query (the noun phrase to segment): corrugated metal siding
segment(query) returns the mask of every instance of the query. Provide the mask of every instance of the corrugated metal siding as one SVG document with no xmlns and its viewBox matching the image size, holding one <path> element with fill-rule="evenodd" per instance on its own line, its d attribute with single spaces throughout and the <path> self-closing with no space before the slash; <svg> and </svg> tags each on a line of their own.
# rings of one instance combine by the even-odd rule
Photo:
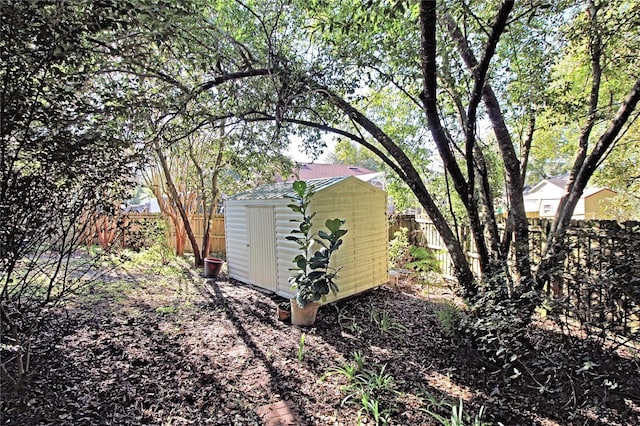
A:
<svg viewBox="0 0 640 426">
<path fill-rule="evenodd" d="M 292 186 L 292 182 L 281 182 L 279 183 L 265 185 L 242 192 L 229 197 L 229 200 L 244 200 L 248 201 L 261 200 L 276 200 L 286 198 L 295 198 L 295 192 Z M 329 178 L 324 178 L 314 179 L 306 181 L 308 185 L 314 188 L 315 192 L 320 191 L 342 180 L 346 179 L 346 177 L 331 177 Z"/>
<path fill-rule="evenodd" d="M 294 219 L 299 219 L 299 215 L 294 213 L 286 206 L 288 202 L 276 208 L 275 213 L 276 218 L 275 222 L 277 239 L 278 239 L 276 252 L 278 265 L 278 288 L 277 293 L 281 296 L 291 298 L 295 295 L 289 283 L 289 277 L 294 274 L 289 269 L 294 266 L 292 260 L 299 254 L 298 245 L 294 242 L 286 240 L 286 236 L 290 234 L 291 230 L 296 229 L 296 224 L 290 221 Z"/>
<path fill-rule="evenodd" d="M 247 217 L 248 211 L 243 203 L 229 203 L 225 203 L 225 225 L 226 247 L 226 257 L 229 276 L 240 281 L 249 282 L 248 242 Z"/>
</svg>

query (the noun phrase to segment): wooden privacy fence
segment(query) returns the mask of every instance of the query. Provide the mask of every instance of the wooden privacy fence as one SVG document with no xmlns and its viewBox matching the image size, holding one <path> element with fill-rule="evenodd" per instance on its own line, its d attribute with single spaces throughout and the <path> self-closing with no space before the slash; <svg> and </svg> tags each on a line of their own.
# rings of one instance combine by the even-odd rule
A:
<svg viewBox="0 0 640 426">
<path fill-rule="evenodd" d="M 427 248 L 431 250 L 438 261 L 440 268 L 440 272 L 445 279 L 455 281 L 456 278 L 452 261 L 446 250 L 446 245 L 440 236 L 434 225 L 427 219 L 413 215 L 395 215 L 390 218 L 389 231 L 389 241 L 394 237 L 394 233 L 403 228 L 407 228 L 410 243 L 414 245 Z M 477 253 L 473 250 L 471 239 L 467 233 L 469 228 L 463 227 L 459 227 L 458 231 L 461 236 L 461 240 L 465 242 L 465 251 L 473 272 L 480 275 L 480 266 Z"/>
<path fill-rule="evenodd" d="M 224 215 L 214 215 L 212 219 L 209 235 L 210 244 L 209 253 L 212 254 L 220 254 L 226 252 L 225 242 Z M 199 245 L 201 244 L 204 233 L 205 218 L 203 214 L 196 214 L 190 221 L 195 238 Z M 172 246 L 175 248 L 175 230 L 173 226 L 170 227 L 170 238 Z M 185 244 L 185 252 L 193 253 L 193 249 L 190 242 L 187 237 Z"/>
<path fill-rule="evenodd" d="M 137 249 L 143 247 L 147 247 L 153 244 L 151 226 L 162 219 L 161 214 L 130 212 L 118 212 L 114 214 L 94 214 L 83 217 L 80 226 L 83 230 L 82 234 L 80 238 L 84 243 L 89 245 L 96 244 L 100 245 L 104 249 L 111 247 L 124 247 Z"/>
<path fill-rule="evenodd" d="M 597 327 L 625 335 L 640 332 L 640 222 L 631 221 L 622 223 L 601 220 L 597 221 L 572 221 L 564 238 L 565 255 L 562 264 L 558 266 L 550 283 L 545 290 L 552 308 L 577 319 L 584 325 Z M 411 244 L 431 248 L 439 261 L 443 277 L 456 281 L 453 265 L 444 243 L 433 224 L 427 218 L 397 217 L 390 227 L 390 238 L 400 226 L 408 227 Z M 544 219 L 530 219 L 529 238 L 532 264 L 537 265 L 545 246 L 551 223 Z M 479 277 L 480 271 L 479 261 L 468 227 L 460 227 L 458 231 L 473 272 Z"/>
<path fill-rule="evenodd" d="M 145 228 L 157 221 L 162 221 L 165 217 L 160 213 L 148 213 L 129 212 L 111 216 L 101 216 L 90 219 L 92 223 L 87 229 L 84 238 L 87 244 L 100 244 L 104 247 L 114 244 L 121 247 L 136 248 L 150 246 L 153 242 L 151 236 L 146 235 Z M 225 253 L 224 219 L 223 215 L 213 215 L 210 231 L 210 254 L 216 254 Z M 190 221 L 197 241 L 201 245 L 204 232 L 204 215 L 195 215 Z M 167 235 L 168 241 L 175 251 L 176 245 L 176 236 L 175 229 L 170 220 L 165 220 L 168 225 Z M 187 238 L 185 245 L 185 252 L 192 253 L 193 251 L 190 243 Z"/>
</svg>

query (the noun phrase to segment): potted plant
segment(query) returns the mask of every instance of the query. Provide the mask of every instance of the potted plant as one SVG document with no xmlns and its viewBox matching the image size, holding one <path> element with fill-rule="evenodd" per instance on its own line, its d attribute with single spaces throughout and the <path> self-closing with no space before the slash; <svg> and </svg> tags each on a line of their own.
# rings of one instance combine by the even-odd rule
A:
<svg viewBox="0 0 640 426">
<path fill-rule="evenodd" d="M 291 305 L 290 301 L 285 301 L 287 302 L 281 302 L 277 303 L 276 308 L 276 315 L 277 319 L 281 321 L 285 321 L 289 319 L 291 315 Z"/>
<path fill-rule="evenodd" d="M 309 213 L 308 209 L 313 195 L 313 188 L 307 186 L 305 181 L 295 181 L 293 185 L 296 203 L 287 206 L 302 216 L 301 220 L 291 220 L 298 223 L 298 228 L 291 231 L 291 235 L 285 238 L 298 244 L 300 252 L 293 260 L 295 267 L 289 269 L 296 272 L 289 280 L 296 294 L 291 304 L 291 320 L 294 325 L 310 325 L 314 323 L 319 306 L 318 301 L 324 300 L 329 292 L 337 293 L 339 289 L 335 281 L 339 270 L 331 267 L 330 263 L 332 256 L 340 247 L 343 242 L 342 238 L 348 231 L 342 228 L 345 221 L 337 218 L 326 220 L 325 224 L 326 230 L 319 230 L 316 234 L 312 232 L 312 220 L 316 213 Z M 314 243 L 319 245 L 319 249 L 313 250 Z"/>
</svg>

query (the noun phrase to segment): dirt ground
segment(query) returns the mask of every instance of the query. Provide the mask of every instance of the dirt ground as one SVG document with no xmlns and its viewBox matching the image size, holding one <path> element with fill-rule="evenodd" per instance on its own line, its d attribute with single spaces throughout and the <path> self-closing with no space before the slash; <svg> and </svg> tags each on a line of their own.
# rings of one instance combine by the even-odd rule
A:
<svg viewBox="0 0 640 426">
<path fill-rule="evenodd" d="M 277 320 L 275 313 L 278 298 L 226 278 L 203 280 L 200 271 L 179 266 L 151 269 L 134 266 L 110 272 L 103 283 L 90 285 L 85 294 L 58 316 L 58 325 L 64 328 L 64 337 L 49 351 L 33 357 L 36 374 L 26 392 L 17 395 L 2 384 L 1 424 L 12 425 L 205 425 L 269 425 L 268 408 L 286 403 L 295 424 L 338 425 L 375 424 L 375 408 L 362 399 L 362 388 L 378 400 L 377 412 L 393 425 L 440 425 L 432 413 L 451 418 L 450 404 L 462 401 L 465 424 L 470 424 L 482 409 L 486 424 L 522 425 L 589 424 L 623 425 L 640 424 L 640 360 L 637 353 L 626 356 L 594 348 L 585 359 L 584 342 L 561 336 L 547 329 L 534 328 L 531 336 L 546 364 L 536 363 L 536 370 L 528 370 L 525 362 L 521 377 L 507 381 L 498 369 L 471 348 L 445 334 L 436 315 L 452 292 L 441 287 L 424 288 L 409 281 L 382 287 L 334 305 L 322 306 L 315 327 L 303 328 Z M 356 357 L 367 374 L 358 385 L 347 380 L 345 367 L 357 365 Z M 563 370 L 556 367 L 557 356 L 563 356 Z M 576 359 L 566 360 L 566 354 L 576 353 Z M 589 369 L 579 372 L 588 360 Z"/>
</svg>

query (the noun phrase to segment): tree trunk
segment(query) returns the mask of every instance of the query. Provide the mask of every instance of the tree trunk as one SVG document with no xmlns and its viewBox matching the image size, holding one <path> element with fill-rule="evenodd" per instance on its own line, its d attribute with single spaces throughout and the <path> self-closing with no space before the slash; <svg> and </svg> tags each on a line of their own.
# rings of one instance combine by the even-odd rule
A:
<svg viewBox="0 0 640 426">
<path fill-rule="evenodd" d="M 403 150 L 391 140 L 386 133 L 359 111 L 339 96 L 335 94 L 325 87 L 316 86 L 316 90 L 323 94 L 329 101 L 343 111 L 356 123 L 360 125 L 388 151 L 391 157 L 393 157 L 404 174 L 402 178 L 416 196 L 419 202 L 425 209 L 445 243 L 446 247 L 454 265 L 457 279 L 464 290 L 464 296 L 469 299 L 477 296 L 477 282 L 470 267 L 463 248 L 425 186 L 419 174 Z"/>
<path fill-rule="evenodd" d="M 169 168 L 161 148 L 160 142 L 157 138 L 154 142 L 157 155 L 164 173 L 169 195 L 177 208 L 183 223 L 185 231 L 191 244 L 194 255 L 194 263 L 197 268 L 203 265 L 203 261 L 199 249 L 198 243 L 194 235 L 190 222 L 172 179 Z"/>
<path fill-rule="evenodd" d="M 201 255 L 202 259 L 208 257 L 210 250 L 210 234 L 211 224 L 214 214 L 217 210 L 217 202 L 218 192 L 217 188 L 219 171 L 223 161 L 224 139 L 224 135 L 225 129 L 223 120 L 218 141 L 218 150 L 213 168 L 213 172 L 210 185 L 211 195 L 211 200 L 209 200 L 205 179 L 204 172 L 197 157 L 193 151 L 193 146 L 189 145 L 189 155 L 198 175 L 203 209 L 203 223 L 204 226 L 201 250 L 202 249 Z"/>
<path fill-rule="evenodd" d="M 510 134 L 508 130 L 498 101 L 491 87 L 486 81 L 486 72 L 490 61 L 495 52 L 495 47 L 507 24 L 507 19 L 513 6 L 513 2 L 504 2 L 491 29 L 491 33 L 484 54 L 479 63 L 476 58 L 464 35 L 453 18 L 449 15 L 445 15 L 449 35 L 456 41 L 458 52 L 475 79 L 474 93 L 482 97 L 502 156 L 505 169 L 505 183 L 507 194 L 510 204 L 510 217 L 511 227 L 508 231 L 513 231 L 513 239 L 515 243 L 516 283 L 531 276 L 531 268 L 529 258 L 528 229 L 523 197 L 523 178 L 521 174 L 520 162 L 515 152 Z M 435 7 L 429 2 L 422 2 L 423 7 L 431 9 L 430 13 L 425 19 L 425 24 L 433 27 L 430 41 L 435 47 Z M 505 262 L 509 252 L 505 250 L 499 250 L 500 255 L 499 262 Z M 428 72 L 436 73 L 435 63 Z M 495 212 L 488 212 L 492 217 L 495 221 Z M 475 120 L 469 122 L 469 126 L 475 125 Z M 477 233 L 476 227 L 472 226 L 472 232 Z M 480 100 L 474 96 L 471 101 Z M 477 235 L 476 240 L 483 238 Z"/>
</svg>

